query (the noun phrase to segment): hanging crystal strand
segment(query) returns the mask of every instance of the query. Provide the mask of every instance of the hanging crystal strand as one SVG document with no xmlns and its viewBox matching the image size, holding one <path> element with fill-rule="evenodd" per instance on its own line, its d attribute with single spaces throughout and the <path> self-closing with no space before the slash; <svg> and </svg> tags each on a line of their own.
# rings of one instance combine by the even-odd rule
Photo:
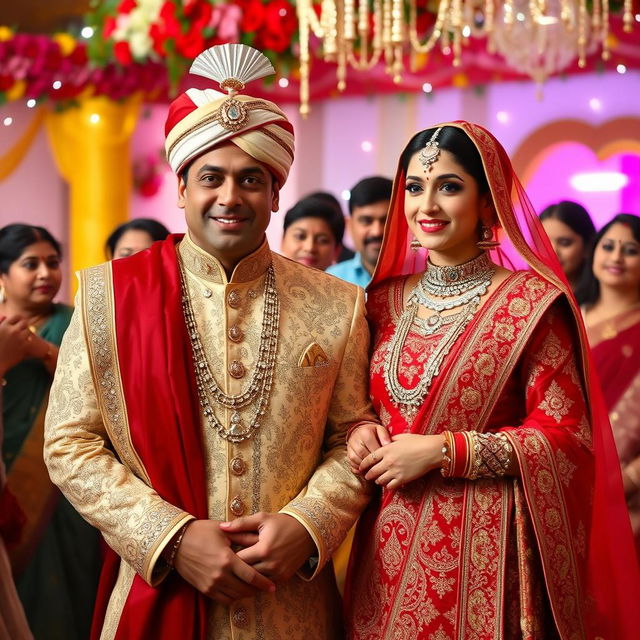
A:
<svg viewBox="0 0 640 640">
<path fill-rule="evenodd" d="M 393 46 L 394 55 L 392 71 L 393 76 L 393 80 L 396 84 L 401 82 L 401 76 L 403 69 L 403 61 L 404 25 L 403 0 L 393 0 L 391 12 L 392 23 L 391 28 L 391 42 Z"/>
<path fill-rule="evenodd" d="M 606 61 L 610 59 L 610 55 L 608 38 L 609 34 L 609 0 L 602 0 L 602 44 L 603 48 L 602 53 L 602 59 Z"/>
<path fill-rule="evenodd" d="M 495 53 L 494 30 L 495 9 L 493 0 L 486 0 L 485 5 L 485 14 L 484 29 L 487 34 L 488 40 L 488 53 Z"/>
<path fill-rule="evenodd" d="M 333 61 L 337 50 L 337 10 L 334 0 L 323 0 L 321 7 L 321 24 L 324 35 L 323 44 L 324 57 L 326 61 Z"/>
<path fill-rule="evenodd" d="M 463 19 L 462 4 L 461 0 L 453 0 L 452 7 L 452 14 L 451 25 L 453 33 L 453 67 L 459 67 L 461 63 L 461 47 Z"/>
<path fill-rule="evenodd" d="M 587 40 L 586 35 L 588 15 L 587 11 L 586 0 L 579 0 L 578 13 L 578 38 L 577 42 L 578 48 L 578 64 L 580 68 L 584 68 L 586 65 L 586 48 Z"/>
<path fill-rule="evenodd" d="M 449 0 L 441 0 L 438 9 L 436 20 L 432 32 L 424 44 L 420 42 L 419 35 L 417 32 L 417 0 L 410 0 L 410 22 L 409 39 L 413 50 L 419 53 L 428 53 L 434 46 L 440 37 L 445 23 L 447 14 L 449 10 L 450 4 Z"/>
<path fill-rule="evenodd" d="M 299 28 L 299 44 L 300 50 L 299 54 L 300 64 L 300 103 L 299 112 L 305 118 L 309 113 L 309 62 L 310 58 L 309 51 L 309 12 L 314 13 L 310 0 L 298 0 L 297 5 L 297 12 Z"/>
<path fill-rule="evenodd" d="M 624 0 L 623 28 L 625 33 L 631 33 L 634 21 L 633 12 L 633 0 Z"/>
<path fill-rule="evenodd" d="M 508 26 L 506 27 L 510 30 L 514 23 L 514 7 L 513 0 L 506 0 L 503 5 L 504 15 L 504 24 Z"/>
<path fill-rule="evenodd" d="M 602 26 L 601 17 L 601 13 L 602 9 L 601 4 L 601 0 L 593 0 L 593 13 L 591 21 L 591 25 L 592 31 L 596 38 Z"/>
<path fill-rule="evenodd" d="M 382 0 L 383 9 L 382 24 L 382 44 L 384 52 L 386 70 L 387 74 L 392 72 L 393 56 L 393 50 L 391 42 L 392 14 L 392 0 Z"/>
</svg>

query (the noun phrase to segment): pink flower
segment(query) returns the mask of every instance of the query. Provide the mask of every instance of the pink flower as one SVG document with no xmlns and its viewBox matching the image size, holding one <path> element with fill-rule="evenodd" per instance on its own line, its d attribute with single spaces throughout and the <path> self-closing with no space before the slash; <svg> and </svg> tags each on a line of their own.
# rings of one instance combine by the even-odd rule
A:
<svg viewBox="0 0 640 640">
<path fill-rule="evenodd" d="M 238 40 L 240 23 L 242 16 L 242 10 L 237 4 L 226 4 L 222 5 L 218 4 L 213 7 L 213 11 L 209 25 L 216 29 L 216 34 L 219 39 L 225 42 L 234 42 Z"/>
</svg>

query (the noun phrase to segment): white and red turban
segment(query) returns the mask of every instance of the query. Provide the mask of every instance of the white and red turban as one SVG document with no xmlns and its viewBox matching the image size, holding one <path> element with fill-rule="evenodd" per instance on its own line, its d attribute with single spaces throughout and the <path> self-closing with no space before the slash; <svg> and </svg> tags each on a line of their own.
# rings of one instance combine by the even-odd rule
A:
<svg viewBox="0 0 640 640">
<path fill-rule="evenodd" d="M 213 57 L 217 59 L 224 53 L 227 59 L 230 54 L 247 54 L 263 56 L 258 52 L 244 45 L 221 45 L 205 51 L 195 61 L 191 71 L 218 80 L 223 88 L 231 88 L 230 96 L 213 89 L 189 89 L 171 103 L 165 126 L 165 149 L 167 158 L 174 172 L 179 175 L 189 162 L 224 142 L 231 142 L 251 156 L 271 169 L 280 187 L 285 183 L 294 157 L 294 141 L 293 128 L 286 116 L 275 104 L 267 100 L 254 98 L 245 94 L 237 94 L 235 88 L 244 88 L 242 73 L 232 67 L 238 65 L 237 56 L 231 58 L 231 66 L 211 75 L 198 69 L 203 67 L 202 58 L 207 65 Z M 255 80 L 255 74 L 247 76 Z"/>
</svg>

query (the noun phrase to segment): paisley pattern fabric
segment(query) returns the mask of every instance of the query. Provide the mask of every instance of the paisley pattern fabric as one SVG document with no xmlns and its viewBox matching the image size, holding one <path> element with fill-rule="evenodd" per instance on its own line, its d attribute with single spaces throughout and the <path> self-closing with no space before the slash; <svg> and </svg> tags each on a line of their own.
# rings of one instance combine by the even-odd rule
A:
<svg viewBox="0 0 640 640">
<path fill-rule="evenodd" d="M 317 546 L 318 562 L 314 570 L 278 587 L 277 593 L 240 601 L 229 608 L 205 599 L 205 633 L 193 631 L 193 637 L 277 640 L 304 636 L 310 640 L 334 638 L 340 635 L 342 620 L 330 557 L 370 498 L 366 486 L 350 472 L 346 459 L 345 431 L 361 420 L 376 420 L 368 396 L 368 358 L 369 336 L 361 289 L 271 253 L 266 243 L 238 265 L 229 279 L 218 262 L 185 238 L 174 249 L 175 236 L 161 249 L 164 268 L 179 257 L 186 269 L 188 290 L 206 353 L 226 393 L 238 393 L 247 383 L 228 374 L 233 359 L 252 372 L 257 359 L 263 308 L 265 271 L 273 263 L 281 311 L 276 368 L 268 411 L 254 437 L 236 444 L 223 439 L 208 425 L 196 399 L 190 399 L 201 417 L 194 430 L 199 444 L 182 476 L 204 511 L 202 515 L 188 509 L 178 495 L 169 499 L 172 487 L 162 488 L 155 466 L 165 455 L 169 466 L 184 453 L 177 448 L 160 453 L 161 421 L 145 422 L 143 408 L 153 402 L 163 408 L 168 400 L 161 392 L 179 369 L 160 369 L 154 349 L 163 341 L 163 317 L 150 318 L 148 331 L 139 333 L 138 322 L 122 323 L 122 310 L 134 273 L 150 268 L 144 255 L 116 268 L 128 271 L 127 279 L 111 264 L 92 268 L 83 274 L 76 312 L 62 347 L 48 415 L 45 454 L 51 476 L 86 519 L 99 528 L 119 557 L 98 630 L 102 639 L 126 637 L 176 638 L 156 623 L 171 609 L 180 578 L 163 570 L 159 555 L 179 527 L 194 516 L 223 521 L 261 511 L 288 513 L 306 527 Z M 157 620 L 150 615 L 142 635 L 127 635 L 127 629 L 140 628 L 138 610 L 158 597 Z M 180 297 L 168 290 L 145 293 L 166 300 L 164 308 L 181 310 Z M 169 344 L 163 348 L 173 368 L 184 345 Z M 155 380 L 135 397 L 136 380 Z M 186 618 L 172 621 L 189 636 Z M 204 469 L 202 486 L 196 486 L 198 464 Z M 137 313 L 145 313 L 145 300 L 137 296 Z"/>
<path fill-rule="evenodd" d="M 517 452 L 523 479 L 445 479 L 436 471 L 396 491 L 385 491 L 362 519 L 358 530 L 348 589 L 349 638 L 361 640 L 393 639 L 468 640 L 532 638 L 584 638 L 584 561 L 589 503 L 577 504 L 574 496 L 589 483 L 592 471 L 589 428 L 581 382 L 575 368 L 572 332 L 557 289 L 531 273 L 516 272 L 491 296 L 446 359 L 419 415 L 413 420 L 390 400 L 381 371 L 402 304 L 403 277 L 372 290 L 368 303 L 375 337 L 371 368 L 371 389 L 374 405 L 392 434 L 405 432 L 428 433 L 469 430 L 507 434 Z M 408 388 L 415 384 L 439 335 L 424 336 L 416 326 L 404 343 L 398 378 Z"/>
</svg>

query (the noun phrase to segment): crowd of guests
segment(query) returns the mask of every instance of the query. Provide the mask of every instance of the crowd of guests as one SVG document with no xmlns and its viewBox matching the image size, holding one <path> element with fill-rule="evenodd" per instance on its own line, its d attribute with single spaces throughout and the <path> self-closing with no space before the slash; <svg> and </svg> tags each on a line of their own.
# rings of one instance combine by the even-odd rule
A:
<svg viewBox="0 0 640 640">
<path fill-rule="evenodd" d="M 101 560 L 98 534 L 76 512 L 49 480 L 42 458 L 43 420 L 60 343 L 71 316 L 71 307 L 55 302 L 62 281 L 60 244 L 45 228 L 13 223 L 0 230 L 0 376 L 2 380 L 2 448 L 0 514 L 0 616 L 6 627 L 0 630 L 0 638 L 88 638 Z M 597 232 L 586 209 L 574 202 L 560 202 L 545 209 L 539 217 L 582 312 L 593 359 L 612 426 L 622 472 L 623 486 L 640 558 L 640 217 L 619 213 Z M 281 253 L 292 260 L 370 289 L 369 309 L 374 341 L 372 373 L 386 356 L 401 309 L 388 308 L 389 300 L 408 295 L 410 285 L 390 296 L 388 280 L 395 284 L 403 273 L 401 261 L 390 259 L 384 279 L 376 269 L 382 248 L 403 255 L 408 228 L 432 255 L 452 256 L 448 249 L 429 245 L 429 234 L 408 213 L 411 197 L 427 190 L 418 155 L 434 132 L 429 130 L 406 149 L 399 181 L 409 174 L 417 177 L 392 200 L 392 180 L 379 176 L 362 179 L 351 189 L 346 220 L 336 197 L 322 191 L 299 200 L 285 215 Z M 369 550 L 387 512 L 400 507 L 392 498 L 363 517 L 353 557 L 369 560 L 354 578 L 347 602 L 353 628 L 361 629 L 372 623 L 384 625 L 388 604 L 383 596 L 398 585 L 379 581 L 385 549 Z M 376 470 L 375 447 L 396 442 L 398 455 L 408 457 L 414 444 L 391 432 L 381 435 L 365 428 L 350 439 L 349 450 L 354 471 L 391 488 L 401 475 Z M 104 247 L 110 260 L 130 256 L 167 237 L 169 231 L 157 221 L 138 218 L 116 228 Z M 468 144 L 457 131 L 440 138 L 440 150 L 450 150 L 451 162 L 464 167 L 485 195 L 492 189 Z M 548 325 L 534 332 L 531 339 L 541 350 L 557 335 L 580 350 L 567 325 L 572 323 L 558 311 L 550 313 Z M 395 411 L 381 391 L 375 406 L 380 415 Z M 457 257 L 462 263 L 473 257 L 475 240 Z M 416 329 L 413 339 L 428 352 L 429 339 Z M 355 252 L 350 252 L 343 242 L 346 228 Z M 9 588 L 11 572 L 22 607 Z M 438 495 L 445 489 L 425 485 L 422 490 Z M 363 599 L 371 598 L 380 609 L 374 613 Z M 579 383 L 573 412 L 581 410 Z M 396 425 L 408 420 L 406 414 L 392 418 Z M 424 365 L 422 356 L 416 351 L 416 368 Z M 353 584 L 362 596 L 354 597 Z M 510 466 L 504 473 L 518 473 Z M 446 528 L 453 535 L 450 518 Z M 506 425 L 509 416 L 499 416 Z"/>
</svg>

